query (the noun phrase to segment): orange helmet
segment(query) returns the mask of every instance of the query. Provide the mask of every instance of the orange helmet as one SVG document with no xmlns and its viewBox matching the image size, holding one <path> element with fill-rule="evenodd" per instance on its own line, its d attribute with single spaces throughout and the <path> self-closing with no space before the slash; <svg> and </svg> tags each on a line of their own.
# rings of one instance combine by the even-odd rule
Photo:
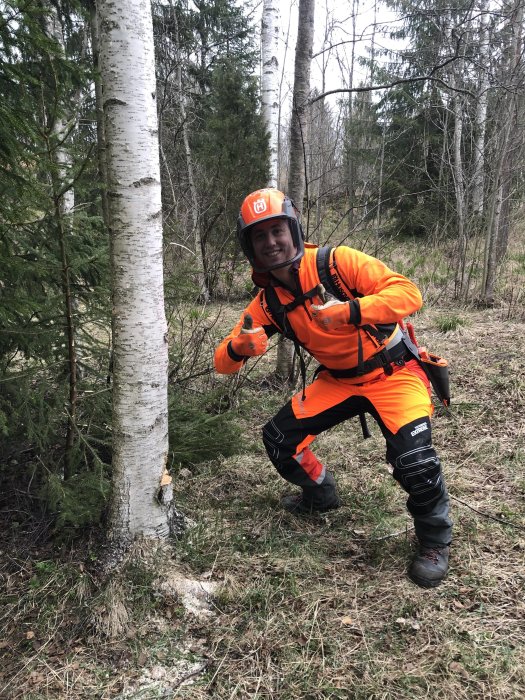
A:
<svg viewBox="0 0 525 700">
<path fill-rule="evenodd" d="M 253 268 L 257 272 L 264 272 L 288 265 L 300 259 L 304 254 L 304 233 L 298 217 L 298 212 L 292 200 L 275 188 L 264 188 L 251 193 L 243 201 L 237 223 L 237 233 L 240 245 Z M 257 268 L 250 235 L 252 227 L 260 222 L 273 218 L 282 218 L 288 221 L 294 245 L 297 251 L 293 258 L 270 268 Z"/>
</svg>

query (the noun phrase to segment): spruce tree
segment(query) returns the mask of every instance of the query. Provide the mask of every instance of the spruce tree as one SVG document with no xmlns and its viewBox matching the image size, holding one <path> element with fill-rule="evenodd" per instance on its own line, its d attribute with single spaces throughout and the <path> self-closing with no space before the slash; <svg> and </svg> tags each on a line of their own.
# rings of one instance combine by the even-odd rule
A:
<svg viewBox="0 0 525 700">
<path fill-rule="evenodd" d="M 107 306 L 107 243 L 97 200 L 99 193 L 93 154 L 94 138 L 90 84 L 90 58 L 86 49 L 84 21 L 79 8 L 70 3 L 62 13 L 60 4 L 52 6 L 14 1 L 3 3 L 3 20 L 0 26 L 0 66 L 2 166 L 0 172 L 2 211 L 0 218 L 0 383 L 0 425 L 6 454 L 15 454 L 22 449 L 39 455 L 36 484 L 40 486 L 58 508 L 67 487 L 63 475 L 77 482 L 70 487 L 79 491 L 79 479 L 95 483 L 95 490 L 101 496 L 101 450 L 92 443 L 92 438 L 104 440 L 103 398 L 92 386 L 105 387 L 107 359 L 99 353 L 101 344 L 108 348 L 102 315 Z M 74 208 L 65 220 L 60 213 L 61 199 L 74 191 Z M 62 27 L 63 44 L 50 34 L 48 23 L 52 17 Z M 66 430 L 70 436 L 66 460 Z M 67 153 L 67 160 L 58 159 L 58 153 Z M 70 381 L 73 366 L 75 370 L 74 382 Z M 60 121 L 64 129 L 55 128 Z"/>
<path fill-rule="evenodd" d="M 203 0 L 190 7 L 181 1 L 154 5 L 154 15 L 161 133 L 162 173 L 164 188 L 165 229 L 175 255 L 168 262 L 168 270 L 180 277 L 185 265 L 191 267 L 197 257 L 186 251 L 197 217 L 207 289 L 214 296 L 222 295 L 228 288 L 232 266 L 239 252 L 234 234 L 239 205 L 247 192 L 265 185 L 268 176 L 269 158 L 268 136 L 260 113 L 259 85 L 254 73 L 259 59 L 257 37 L 243 9 L 223 0 Z M 176 289 L 168 286 L 168 299 L 177 300 L 182 293 L 196 300 L 200 291 L 177 285 Z M 181 69 L 181 87 L 172 76 Z M 188 153 L 191 153 L 191 177 L 188 173 Z M 185 143 L 183 123 L 187 126 L 188 144 Z"/>
</svg>

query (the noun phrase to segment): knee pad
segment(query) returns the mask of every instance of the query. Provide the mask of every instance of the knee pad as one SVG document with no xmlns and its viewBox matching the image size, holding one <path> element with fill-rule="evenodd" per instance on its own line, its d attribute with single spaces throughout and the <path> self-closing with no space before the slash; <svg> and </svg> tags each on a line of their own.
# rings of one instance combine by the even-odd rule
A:
<svg viewBox="0 0 525 700">
<path fill-rule="evenodd" d="M 273 418 L 268 423 L 264 425 L 262 432 L 263 443 L 270 459 L 273 464 L 277 466 L 284 456 L 282 453 L 282 448 L 284 441 L 284 434 L 278 427 Z"/>
<path fill-rule="evenodd" d="M 279 422 L 272 418 L 263 428 L 263 442 L 270 460 L 276 468 L 281 477 L 290 482 L 303 488 L 313 487 L 320 488 L 319 484 L 323 482 L 325 471 L 323 466 L 307 448 L 299 456 L 294 456 L 296 446 L 292 436 L 286 434 L 279 427 Z M 329 478 L 324 487 L 333 486 Z"/>
<path fill-rule="evenodd" d="M 393 465 L 394 469 L 394 477 L 409 495 L 409 510 L 422 513 L 430 510 L 433 503 L 443 495 L 444 489 L 441 472 L 441 464 L 433 448 L 429 445 L 423 445 L 397 456 Z"/>
</svg>

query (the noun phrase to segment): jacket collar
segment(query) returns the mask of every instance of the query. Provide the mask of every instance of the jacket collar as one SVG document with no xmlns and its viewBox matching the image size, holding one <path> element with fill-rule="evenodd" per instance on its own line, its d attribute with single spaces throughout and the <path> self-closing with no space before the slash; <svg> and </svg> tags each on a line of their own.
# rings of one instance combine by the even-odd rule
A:
<svg viewBox="0 0 525 700">
<path fill-rule="evenodd" d="M 271 286 L 283 286 L 280 281 L 269 272 L 257 272 L 252 269 L 252 280 L 255 285 L 259 287 L 265 288 Z M 297 274 L 300 267 L 301 262 L 302 258 L 291 265 L 291 269 Z"/>
</svg>

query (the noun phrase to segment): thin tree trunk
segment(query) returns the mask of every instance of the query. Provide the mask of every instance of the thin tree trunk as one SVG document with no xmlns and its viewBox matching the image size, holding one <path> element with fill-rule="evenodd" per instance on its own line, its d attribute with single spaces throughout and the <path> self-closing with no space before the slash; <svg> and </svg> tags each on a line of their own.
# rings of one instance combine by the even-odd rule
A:
<svg viewBox="0 0 525 700">
<path fill-rule="evenodd" d="M 72 129 L 61 112 L 62 108 L 57 96 L 55 102 L 56 110 L 52 117 L 50 137 L 47 141 L 49 161 L 55 164 L 52 169 L 52 183 L 54 216 L 58 236 L 61 259 L 62 293 L 63 295 L 69 391 L 68 395 L 66 436 L 64 466 L 64 479 L 69 479 L 73 474 L 72 455 L 76 431 L 75 430 L 78 394 L 77 381 L 77 353 L 75 343 L 74 302 L 71 281 L 71 274 L 67 240 L 72 234 L 72 219 L 74 207 L 74 189 L 71 181 L 72 159 L 65 144 L 68 134 Z M 64 39 L 56 8 L 44 1 L 45 14 L 44 19 L 45 31 L 48 37 L 56 42 L 64 54 Z M 57 84 L 56 88 L 58 96 L 59 87 Z"/>
<path fill-rule="evenodd" d="M 278 188 L 285 188 L 284 181 L 285 179 L 283 171 L 285 170 L 285 165 L 283 163 L 283 149 L 281 128 L 282 116 L 282 98 L 283 86 L 285 75 L 285 70 L 286 58 L 288 50 L 290 34 L 291 14 L 290 12 L 288 15 L 288 24 L 286 33 L 284 54 L 282 60 L 282 69 L 280 74 L 279 83 L 278 102 L 279 100 L 278 115 L 278 140 L 277 145 L 278 155 L 277 184 Z M 286 167 L 290 164 L 288 163 Z"/>
<path fill-rule="evenodd" d="M 349 93 L 347 104 L 348 114 L 348 123 L 345 128 L 345 139 L 344 146 L 346 153 L 346 187 L 348 203 L 348 220 L 347 233 L 349 237 L 352 234 L 354 225 L 354 212 L 353 212 L 355 196 L 355 176 L 354 157 L 352 153 L 353 143 L 353 133 L 352 135 L 354 113 L 353 115 L 353 93 Z M 353 0 L 352 5 L 352 35 L 351 54 L 348 83 L 348 88 L 353 89 L 355 60 L 356 30 L 356 20 L 359 4 L 359 0 Z"/>
<path fill-rule="evenodd" d="M 488 306 L 494 305 L 494 294 L 496 274 L 496 244 L 500 219 L 502 200 L 502 185 L 500 183 L 497 189 L 494 191 L 489 220 L 488 221 L 486 232 L 484 256 L 484 271 L 482 287 L 482 298 L 484 303 Z M 501 169 L 496 175 L 499 182 L 501 178 Z"/>
<path fill-rule="evenodd" d="M 164 308 L 160 172 L 152 21 L 150 4 L 139 0 L 129 0 L 124 4 L 115 0 L 99 0 L 100 64 L 103 83 L 104 109 L 107 155 L 110 233 L 113 239 L 112 253 L 114 368 L 113 401 L 113 482 L 109 534 L 115 545 L 125 546 L 137 535 L 166 536 L 169 532 L 173 490 L 164 486 L 168 444 L 167 384 L 168 352 L 167 326 Z"/>
<path fill-rule="evenodd" d="M 480 22 L 479 35 L 481 72 L 474 124 L 475 122 L 474 161 L 472 179 L 472 211 L 475 218 L 478 222 L 483 215 L 485 176 L 485 139 L 487 123 L 488 90 L 489 84 L 488 74 L 489 56 L 489 46 L 487 29 L 486 0 L 480 0 L 479 4 Z"/>
<path fill-rule="evenodd" d="M 183 142 L 191 201 L 192 233 L 195 255 L 196 279 L 199 290 L 199 301 L 206 302 L 210 301 L 210 293 L 206 271 L 204 250 L 201 232 L 199 211 L 200 211 L 197 189 L 195 184 L 193 160 L 188 131 L 187 116 L 182 81 L 182 65 L 180 60 L 176 71 L 177 79 L 177 89 L 179 96 L 179 108 L 181 116 Z M 172 14 L 175 30 L 175 40 L 178 51 L 179 47 L 179 34 L 176 10 L 172 6 Z"/>
<path fill-rule="evenodd" d="M 99 70 L 99 41 L 97 17 L 95 4 L 94 0 L 90 6 L 90 23 L 93 61 L 95 72 L 94 82 L 95 90 L 96 123 L 97 131 L 97 158 L 98 162 L 99 176 L 101 183 L 101 198 L 103 218 L 106 229 L 108 231 L 109 223 L 109 205 L 107 193 L 107 174 L 106 151 L 106 141 L 104 127 L 103 102 L 102 87 Z"/>
<path fill-rule="evenodd" d="M 315 182 L 315 195 L 312 199 L 315 203 L 315 231 L 318 231 L 323 217 L 323 200 L 326 187 L 326 166 L 328 162 L 329 140 L 325 131 L 325 125 L 327 113 L 325 99 L 323 98 L 310 107 L 311 121 L 312 126 L 316 125 L 316 131 L 312 128 L 310 135 L 311 168 L 307 177 Z M 323 50 L 321 57 L 321 94 L 326 91 L 326 75 L 329 52 Z M 330 36 L 328 7 L 326 11 L 325 22 L 325 32 L 322 47 L 323 49 L 329 45 Z M 312 146 L 315 142 L 318 157 L 314 158 L 314 151 Z"/>
<path fill-rule="evenodd" d="M 385 141 L 386 119 L 383 124 L 381 143 L 379 176 L 378 184 L 377 207 L 375 222 L 375 249 L 374 254 L 376 257 L 379 253 L 380 241 L 380 232 L 382 209 L 382 199 L 383 187 L 384 167 Z"/>
<path fill-rule="evenodd" d="M 298 30 L 295 54 L 295 63 L 293 103 L 290 132 L 290 150 L 287 194 L 301 212 L 303 204 L 306 183 L 305 164 L 306 142 L 306 115 L 310 86 L 310 70 L 313 42 L 315 0 L 300 0 Z M 281 336 L 278 346 L 276 369 L 276 377 L 280 380 L 293 384 L 293 346 Z"/>
<path fill-rule="evenodd" d="M 498 259 L 498 247 L 500 260 L 504 253 L 501 246 L 500 233 L 501 215 L 504 197 L 509 196 L 510 192 L 506 192 L 506 184 L 510 183 L 512 176 L 510 169 L 515 147 L 516 138 L 522 139 L 522 135 L 517 133 L 517 126 L 520 117 L 518 107 L 517 86 L 523 73 L 522 56 L 522 40 L 523 6 L 520 1 L 516 0 L 509 18 L 508 24 L 509 40 L 506 52 L 507 56 L 507 70 L 503 77 L 507 84 L 515 86 L 506 92 L 502 113 L 503 128 L 501 132 L 501 139 L 497 145 L 497 159 L 493 177 L 493 189 L 490 213 L 487 221 L 484 256 L 484 265 L 481 295 L 483 302 L 488 305 L 493 305 L 495 297 L 495 288 Z"/>
<path fill-rule="evenodd" d="M 504 162 L 502 174 L 502 207 L 496 243 L 496 265 L 500 264 L 505 256 L 507 251 L 510 230 L 512 209 L 512 201 L 516 186 L 516 176 L 519 171 L 519 164 L 522 160 L 525 140 L 524 107 L 524 98 L 523 91 L 517 88 L 525 83 L 525 65 L 523 59 L 523 6 L 519 4 L 515 14 L 514 29 L 516 33 L 513 44 L 513 57 L 512 82 L 516 86 L 512 92 L 510 127 L 508 155 Z"/>
<path fill-rule="evenodd" d="M 454 125 L 453 140 L 452 169 L 455 193 L 458 245 L 458 265 L 456 269 L 456 280 L 455 287 L 457 296 L 463 295 L 465 287 L 465 276 L 467 252 L 467 237 L 465 223 L 465 192 L 462 153 L 463 115 L 463 105 L 460 97 L 457 95 L 453 98 L 454 102 Z"/>
<path fill-rule="evenodd" d="M 295 58 L 293 102 L 290 131 L 290 162 L 287 192 L 300 211 L 302 211 L 306 185 L 305 158 L 307 147 L 306 114 L 310 88 L 310 71 L 314 31 L 314 20 L 315 0 L 299 0 L 299 19 Z"/>
<path fill-rule="evenodd" d="M 278 179 L 278 141 L 279 119 L 279 86 L 278 82 L 279 60 L 279 39 L 280 17 L 279 5 L 277 0 L 264 0 L 263 5 L 261 36 L 261 98 L 262 114 L 269 133 L 270 157 L 270 178 L 267 186 L 277 187 Z"/>
</svg>

